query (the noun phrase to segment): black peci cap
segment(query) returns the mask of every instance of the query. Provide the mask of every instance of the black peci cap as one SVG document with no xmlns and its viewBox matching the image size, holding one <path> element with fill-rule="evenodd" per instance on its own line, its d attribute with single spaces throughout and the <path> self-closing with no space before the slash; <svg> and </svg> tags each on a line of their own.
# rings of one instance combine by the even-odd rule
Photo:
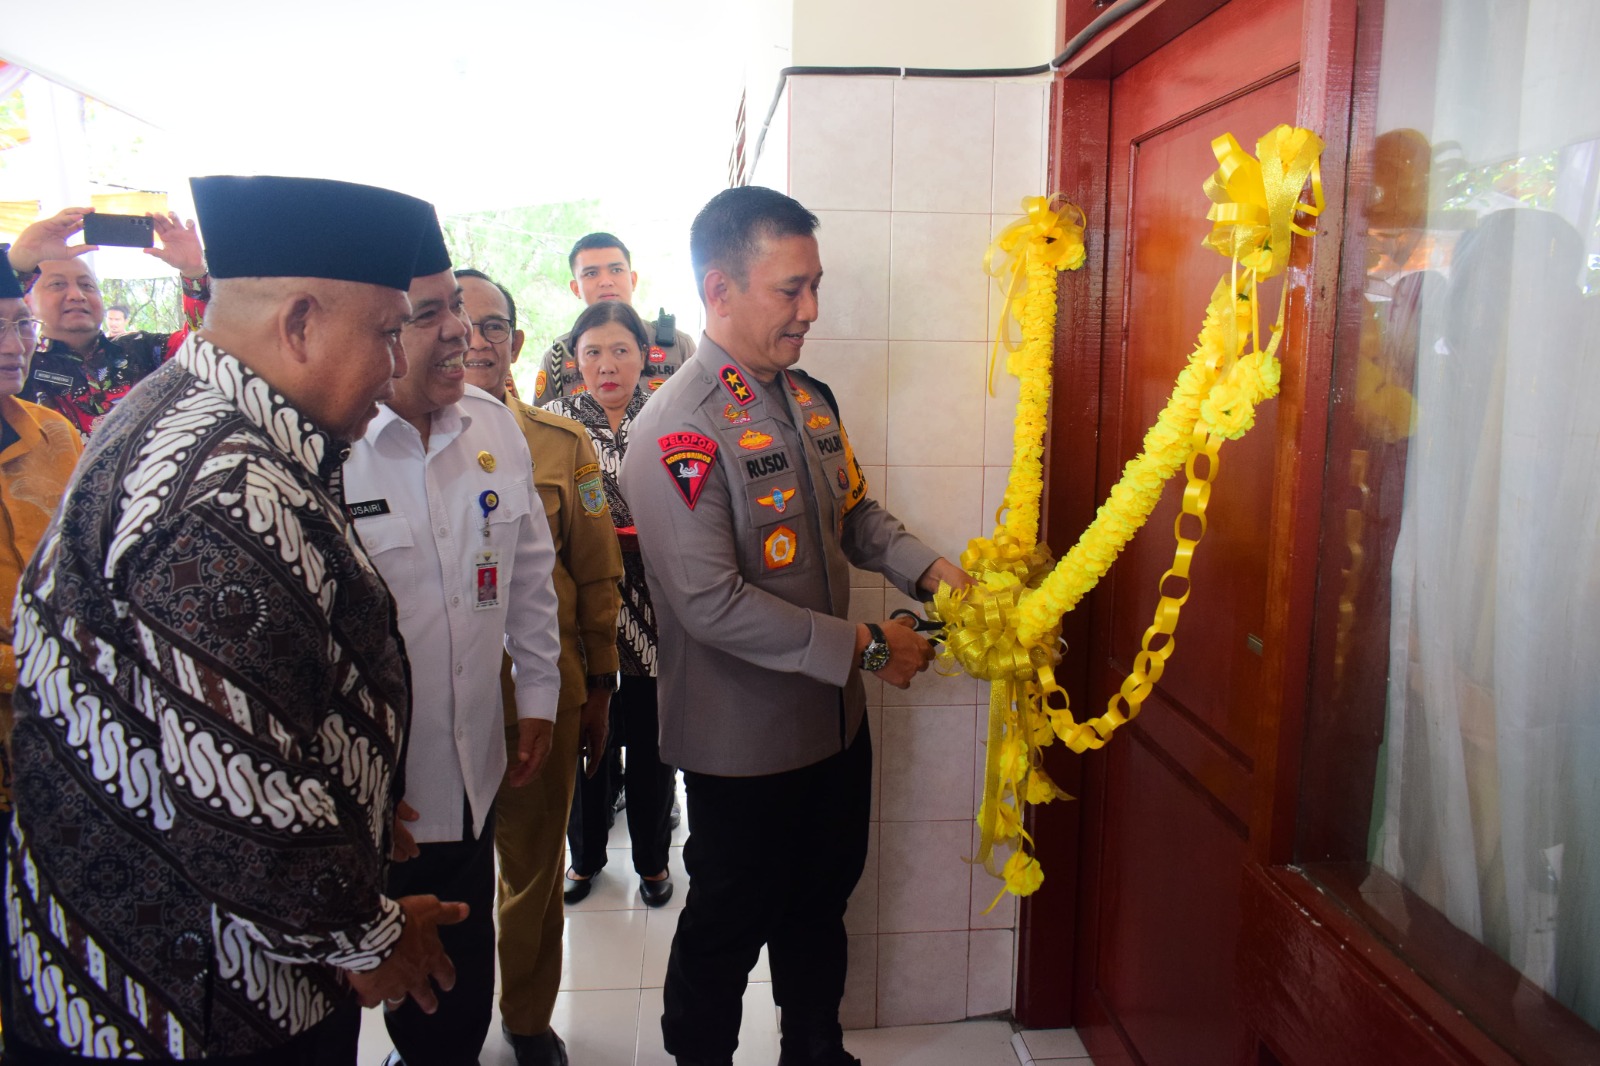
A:
<svg viewBox="0 0 1600 1066">
<path fill-rule="evenodd" d="M 325 179 L 271 176 L 209 176 L 190 179 L 210 276 L 220 279 L 240 277 L 314 277 L 378 285 L 403 291 L 409 288 L 427 225 L 439 228 L 432 206 L 417 198 L 388 189 Z"/>
<path fill-rule="evenodd" d="M 426 277 L 451 269 L 452 263 L 438 219 L 436 211 L 432 205 L 424 202 L 421 239 L 412 273 L 413 277 Z"/>
<path fill-rule="evenodd" d="M 0 244 L 0 299 L 24 299 L 24 294 L 15 272 L 11 267 L 7 256 L 10 244 Z"/>
</svg>

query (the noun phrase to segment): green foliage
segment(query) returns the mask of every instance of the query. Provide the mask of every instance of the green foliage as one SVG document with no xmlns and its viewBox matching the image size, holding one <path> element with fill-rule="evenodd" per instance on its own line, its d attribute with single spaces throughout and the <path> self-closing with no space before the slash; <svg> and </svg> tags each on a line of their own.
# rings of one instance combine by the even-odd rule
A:
<svg viewBox="0 0 1600 1066">
<path fill-rule="evenodd" d="M 182 289 L 177 277 L 127 279 L 105 278 L 100 281 L 101 294 L 105 306 L 122 305 L 130 309 L 128 330 L 133 331 L 174 332 L 183 326 Z"/>
<path fill-rule="evenodd" d="M 451 216 L 441 220 L 454 264 L 479 269 L 505 286 L 517 301 L 518 326 L 527 336 L 522 358 L 512 367 L 520 392 L 531 397 L 536 364 L 551 340 L 567 331 L 583 307 L 568 288 L 571 277 L 567 257 L 573 243 L 586 233 L 602 228 L 600 201 L 584 200 L 477 212 Z"/>
</svg>

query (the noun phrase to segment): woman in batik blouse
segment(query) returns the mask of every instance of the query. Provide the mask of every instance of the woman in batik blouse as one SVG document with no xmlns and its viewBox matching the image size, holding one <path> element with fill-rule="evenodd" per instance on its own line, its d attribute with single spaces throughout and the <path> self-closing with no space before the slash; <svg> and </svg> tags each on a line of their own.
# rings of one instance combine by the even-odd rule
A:
<svg viewBox="0 0 1600 1066">
<path fill-rule="evenodd" d="M 643 902 L 654 907 L 664 904 L 673 893 L 667 863 L 671 829 L 669 820 L 677 768 L 660 764 L 656 679 L 656 628 L 641 556 L 625 535 L 623 543 L 624 572 L 619 627 L 620 688 L 611 702 L 611 745 L 626 748 L 626 814 Z M 581 392 L 551 400 L 544 408 L 584 424 L 595 446 L 614 523 L 619 530 L 631 531 L 632 517 L 616 481 L 628 445 L 631 422 L 650 394 L 639 385 L 650 343 L 644 322 L 627 303 L 605 300 L 588 307 L 573 327 L 573 349 L 584 384 Z M 593 778 L 579 778 L 568 829 L 571 860 L 564 897 L 569 904 L 585 898 L 605 863 L 614 758 L 609 751 Z"/>
</svg>

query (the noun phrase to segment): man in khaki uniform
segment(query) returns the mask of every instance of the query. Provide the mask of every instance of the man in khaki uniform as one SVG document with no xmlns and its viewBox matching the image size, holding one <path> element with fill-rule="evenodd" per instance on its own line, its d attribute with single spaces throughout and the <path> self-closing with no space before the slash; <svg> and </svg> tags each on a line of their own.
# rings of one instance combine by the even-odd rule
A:
<svg viewBox="0 0 1600 1066">
<path fill-rule="evenodd" d="M 499 916 L 500 920 L 501 1012 L 505 1032 L 520 1066 L 568 1063 L 564 1045 L 549 1025 L 561 977 L 563 913 L 561 872 L 565 864 L 564 832 L 574 787 L 580 745 L 594 767 L 605 752 L 609 702 L 617 677 L 616 625 L 622 562 L 593 447 L 580 424 L 528 405 L 507 393 L 505 381 L 524 341 L 510 293 L 477 270 L 457 270 L 464 308 L 473 326 L 466 361 L 467 379 L 506 403 L 515 414 L 533 460 L 535 485 L 545 510 L 556 551 L 554 573 L 561 637 L 561 692 L 551 753 L 540 776 L 520 790 L 502 786 L 496 801 L 496 846 L 500 862 Z M 508 663 L 502 674 L 509 752 L 516 749 L 515 707 Z"/>
<path fill-rule="evenodd" d="M 631 306 L 638 276 L 631 263 L 631 254 L 622 241 L 610 233 L 593 232 L 577 240 L 568 256 L 572 277 L 569 288 L 587 307 L 603 300 L 619 300 Z M 695 353 L 695 340 L 674 327 L 669 335 L 664 327 L 674 319 L 664 314 L 661 319 L 645 322 L 650 341 L 640 385 L 649 392 L 659 388 L 675 370 Z M 555 340 L 544 355 L 535 379 L 533 403 L 541 406 L 559 396 L 573 396 L 585 391 L 569 331 Z"/>
<path fill-rule="evenodd" d="M 765 943 L 782 1020 L 781 1066 L 860 1066 L 843 1048 L 838 1013 L 846 975 L 845 907 L 866 859 L 872 759 L 862 674 L 870 672 L 902 689 L 933 657 L 927 641 L 905 624 L 851 622 L 849 565 L 883 574 L 910 596 L 971 583 L 966 574 L 919 540 L 871 496 L 829 387 L 795 368 L 816 309 L 822 271 L 814 216 L 792 199 L 768 189 L 745 187 L 723 191 L 702 210 L 691 230 L 691 251 L 709 323 L 696 353 L 636 416 L 620 482 L 635 521 L 657 619 L 661 759 L 684 769 L 691 830 L 684 852 L 691 888 L 673 940 L 664 989 L 663 1036 L 679 1066 L 732 1066 L 748 973 Z"/>
</svg>

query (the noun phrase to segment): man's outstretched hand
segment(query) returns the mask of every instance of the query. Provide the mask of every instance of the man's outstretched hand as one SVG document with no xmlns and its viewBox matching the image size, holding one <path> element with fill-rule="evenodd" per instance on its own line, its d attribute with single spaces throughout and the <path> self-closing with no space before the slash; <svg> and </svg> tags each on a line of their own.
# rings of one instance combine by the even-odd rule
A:
<svg viewBox="0 0 1600 1066">
<path fill-rule="evenodd" d="M 398 901 L 406 916 L 400 939 L 393 953 L 377 969 L 361 972 L 347 971 L 347 976 L 363 1007 L 373 1007 L 381 1003 L 397 1006 L 410 996 L 425 1013 L 434 1013 L 439 1005 L 433 986 L 448 992 L 455 984 L 455 967 L 442 947 L 437 930 L 437 926 L 457 924 L 468 916 L 469 909 L 466 903 L 440 901 L 433 895 L 402 896 Z"/>
</svg>

